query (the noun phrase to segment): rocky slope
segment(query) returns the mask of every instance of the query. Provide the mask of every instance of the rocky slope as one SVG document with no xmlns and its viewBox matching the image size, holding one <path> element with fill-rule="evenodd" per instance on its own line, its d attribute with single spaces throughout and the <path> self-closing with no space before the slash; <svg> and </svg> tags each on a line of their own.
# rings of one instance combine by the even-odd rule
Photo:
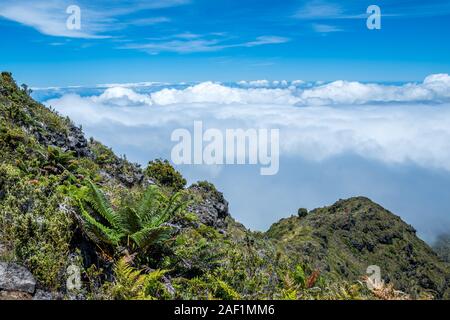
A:
<svg viewBox="0 0 450 320">
<path fill-rule="evenodd" d="M 384 280 L 411 297 L 449 298 L 449 266 L 417 237 L 413 228 L 391 213 L 366 198 L 343 200 L 331 206 L 282 220 L 271 227 L 266 233 L 251 232 L 232 218 L 223 195 L 210 183 L 200 182 L 176 193 L 187 205 L 183 212 L 172 216 L 159 228 L 170 232 L 165 239 L 144 247 L 130 245 L 130 240 L 99 244 L 87 228 L 87 217 L 93 216 L 96 228 L 113 235 L 113 226 L 108 227 L 104 218 L 94 214 L 110 202 L 112 212 L 133 212 L 133 203 L 143 203 L 147 188 L 156 181 L 164 199 L 170 199 L 180 187 L 181 175 L 163 161 L 151 170 L 143 170 L 138 166 L 118 157 L 108 148 L 93 139 L 87 140 L 80 129 L 71 122 L 33 100 L 26 90 L 18 88 L 9 73 L 1 73 L 0 82 L 0 297 L 26 299 L 132 299 L 139 298 L 174 299 L 352 299 L 395 298 L 396 293 L 387 289 L 380 294 L 369 289 L 361 282 L 369 265 L 379 265 Z M 80 269 L 82 286 L 74 291 L 67 287 L 68 271 L 74 266 Z M 83 202 L 89 190 L 89 180 L 100 189 L 100 206 Z M 175 188 L 171 181 L 177 181 Z"/>
</svg>

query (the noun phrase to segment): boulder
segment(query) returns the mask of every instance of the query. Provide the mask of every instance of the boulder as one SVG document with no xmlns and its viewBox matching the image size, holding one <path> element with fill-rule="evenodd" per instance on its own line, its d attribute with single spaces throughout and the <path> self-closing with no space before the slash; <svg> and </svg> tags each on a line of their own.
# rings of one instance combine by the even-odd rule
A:
<svg viewBox="0 0 450 320">
<path fill-rule="evenodd" d="M 22 292 L 31 294 L 35 293 L 36 281 L 30 271 L 23 267 L 13 263 L 0 262 L 0 290 Z"/>
<path fill-rule="evenodd" d="M 228 204 L 221 192 L 217 191 L 212 184 L 204 182 L 200 182 L 189 187 L 190 192 L 199 196 L 200 200 L 189 206 L 188 210 L 198 216 L 200 222 L 206 225 L 220 229 L 224 229 L 226 226 L 226 218 L 230 216 Z"/>
</svg>

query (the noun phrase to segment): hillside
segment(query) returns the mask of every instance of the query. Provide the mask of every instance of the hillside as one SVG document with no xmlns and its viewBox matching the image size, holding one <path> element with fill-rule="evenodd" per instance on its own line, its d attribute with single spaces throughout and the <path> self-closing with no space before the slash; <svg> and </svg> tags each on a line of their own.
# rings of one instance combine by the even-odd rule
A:
<svg viewBox="0 0 450 320">
<path fill-rule="evenodd" d="M 331 206 L 317 209 L 312 211 L 304 217 L 292 217 L 281 221 L 273 225 L 267 233 L 269 237 L 279 242 L 290 255 L 296 255 L 298 259 L 315 267 L 336 279 L 358 279 L 366 270 L 369 265 L 378 265 L 381 269 L 381 275 L 385 282 L 391 282 L 399 290 L 419 294 L 424 288 L 440 297 L 450 297 L 450 280 L 448 266 L 441 261 L 428 245 L 417 237 L 414 228 L 404 222 L 398 217 L 366 198 L 359 197 L 346 200 L 340 200 Z"/>
<path fill-rule="evenodd" d="M 144 169 L 117 156 L 108 148 L 93 139 L 86 139 L 81 130 L 69 120 L 31 99 L 26 86 L 19 88 L 10 74 L 3 72 L 0 81 L 0 298 L 35 299 L 338 299 L 449 298 L 449 267 L 398 217 L 365 198 L 342 200 L 331 206 L 314 210 L 307 214 L 282 220 L 271 227 L 266 233 L 249 231 L 231 217 L 226 199 L 212 184 L 203 181 L 186 188 L 186 181 L 167 161 L 154 160 Z M 370 291 L 363 281 L 368 265 L 379 265 L 387 286 Z M 80 283 L 67 287 L 76 271 L 80 273 Z"/>
</svg>

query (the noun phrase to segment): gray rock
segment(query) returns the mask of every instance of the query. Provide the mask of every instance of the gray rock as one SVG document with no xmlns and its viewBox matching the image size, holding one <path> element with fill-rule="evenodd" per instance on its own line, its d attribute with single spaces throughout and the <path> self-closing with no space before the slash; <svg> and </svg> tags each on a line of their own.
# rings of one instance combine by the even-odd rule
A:
<svg viewBox="0 0 450 320">
<path fill-rule="evenodd" d="M 201 223 L 220 229 L 224 229 L 226 226 L 226 219 L 229 215 L 228 203 L 225 199 L 222 193 L 217 191 L 213 185 L 208 183 L 198 184 L 192 185 L 189 189 L 200 196 L 202 200 L 188 207 L 189 211 L 197 215 Z"/>
<path fill-rule="evenodd" d="M 36 122 L 34 128 L 31 127 L 29 131 L 34 132 L 34 135 L 38 141 L 40 143 L 46 146 L 55 146 L 60 148 L 66 151 L 73 151 L 77 157 L 92 157 L 92 154 L 88 146 L 88 143 L 83 134 L 82 130 L 71 123 L 68 124 L 68 131 L 63 133 L 55 130 L 51 128 L 44 123 Z"/>
<path fill-rule="evenodd" d="M 165 276 L 162 279 L 162 280 L 167 291 L 172 297 L 175 296 L 176 292 L 176 291 L 171 282 L 170 279 Z"/>
<path fill-rule="evenodd" d="M 0 290 L 25 292 L 28 293 L 33 294 L 35 291 L 36 282 L 32 274 L 25 268 L 14 263 L 0 262 Z"/>
<path fill-rule="evenodd" d="M 53 294 L 52 293 L 41 290 L 37 290 L 34 296 L 33 295 L 33 300 L 54 300 Z"/>
</svg>

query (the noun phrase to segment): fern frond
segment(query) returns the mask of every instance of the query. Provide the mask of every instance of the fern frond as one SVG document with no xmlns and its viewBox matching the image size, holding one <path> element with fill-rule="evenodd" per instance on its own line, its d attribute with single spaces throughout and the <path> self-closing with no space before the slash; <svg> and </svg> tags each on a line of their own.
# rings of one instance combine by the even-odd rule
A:
<svg viewBox="0 0 450 320">
<path fill-rule="evenodd" d="M 93 208 L 112 226 L 116 229 L 120 229 L 120 216 L 116 213 L 115 213 L 110 204 L 101 190 L 93 183 L 89 180 L 87 180 L 90 191 L 89 197 L 86 199 Z"/>
<path fill-rule="evenodd" d="M 168 271 L 169 270 L 164 270 L 158 269 L 146 275 L 146 278 L 144 287 L 144 291 L 143 294 L 137 299 L 151 300 L 155 300 L 157 295 L 158 296 L 163 295 L 166 290 L 164 286 L 161 282 L 161 280 Z"/>
<path fill-rule="evenodd" d="M 170 227 L 147 227 L 131 235 L 131 239 L 135 242 L 138 247 L 144 249 L 148 247 L 153 244 L 159 243 L 168 239 L 170 232 Z"/>
<path fill-rule="evenodd" d="M 140 273 L 142 271 L 132 268 L 125 258 L 121 258 L 115 265 L 114 270 L 115 280 L 115 284 L 113 290 L 113 296 L 119 299 L 146 299 L 143 295 L 145 291 L 145 287 L 147 280 L 147 276 Z"/>
<path fill-rule="evenodd" d="M 128 206 L 125 206 L 118 211 L 118 215 L 119 217 L 117 222 L 118 222 L 122 231 L 127 234 L 130 235 L 136 232 L 141 229 L 142 229 L 142 225 L 138 215 L 135 209 Z"/>
<path fill-rule="evenodd" d="M 142 197 L 138 205 L 137 210 L 137 214 L 139 218 L 143 225 L 148 224 L 158 213 L 161 209 L 162 206 L 165 202 L 165 197 L 157 186 L 153 185 L 147 188 Z"/>
<path fill-rule="evenodd" d="M 102 242 L 110 244 L 117 246 L 120 242 L 124 235 L 112 229 L 105 226 L 99 222 L 94 218 L 85 210 L 83 205 L 79 200 L 80 210 L 81 214 L 85 221 L 86 225 L 86 230 L 89 234 L 91 239 L 97 242 Z"/>
<path fill-rule="evenodd" d="M 181 200 L 181 193 L 177 192 L 179 193 L 176 193 L 169 199 L 165 214 L 167 219 L 174 216 L 182 211 L 186 209 L 189 204 L 189 202 Z"/>
<path fill-rule="evenodd" d="M 180 201 L 181 193 L 177 193 L 169 198 L 162 194 L 161 196 L 164 206 L 161 205 L 157 211 L 153 213 L 153 215 L 147 217 L 146 221 L 144 222 L 145 226 L 151 226 L 156 227 L 160 226 L 168 221 L 172 217 L 179 212 L 183 210 L 187 207 L 187 203 Z"/>
</svg>

